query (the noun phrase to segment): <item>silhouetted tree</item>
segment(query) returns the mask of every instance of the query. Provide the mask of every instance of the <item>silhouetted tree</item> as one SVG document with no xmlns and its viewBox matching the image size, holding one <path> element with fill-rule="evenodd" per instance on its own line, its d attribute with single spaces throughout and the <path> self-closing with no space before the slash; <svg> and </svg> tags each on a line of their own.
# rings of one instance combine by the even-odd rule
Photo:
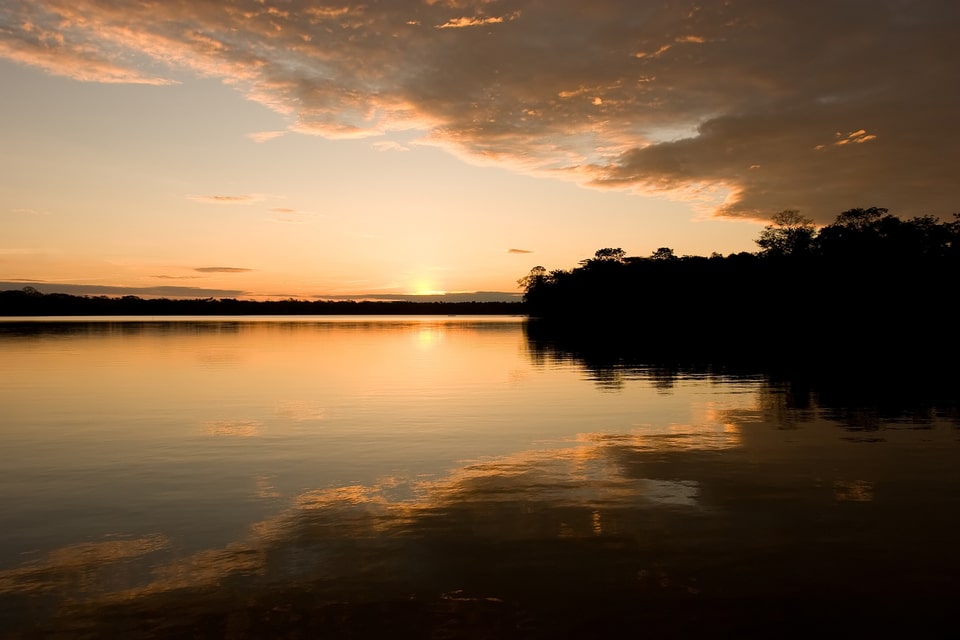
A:
<svg viewBox="0 0 960 640">
<path fill-rule="evenodd" d="M 871 207 L 866 209 L 860 208 L 851 209 L 839 214 L 833 226 L 836 226 L 857 231 L 866 231 L 873 228 L 888 212 L 888 209 L 879 207 Z"/>
<path fill-rule="evenodd" d="M 661 247 L 654 251 L 651 255 L 651 259 L 656 260 L 668 261 L 669 260 L 676 260 L 677 257 L 672 249 L 667 247 Z"/>
<path fill-rule="evenodd" d="M 756 242 L 760 249 L 761 255 L 771 257 L 796 256 L 806 253 L 810 250 L 816 230 L 812 220 L 803 216 L 796 210 L 783 210 L 772 217 L 773 224 L 765 226 Z"/>
<path fill-rule="evenodd" d="M 539 265 L 532 268 L 528 274 L 517 281 L 518 286 L 526 290 L 533 286 L 546 277 L 547 273 L 546 269 L 542 266 Z"/>
<path fill-rule="evenodd" d="M 595 251 L 595 259 L 599 261 L 604 261 L 623 262 L 625 254 L 624 250 L 621 248 L 603 248 Z"/>
<path fill-rule="evenodd" d="M 947 254 L 955 259 L 960 259 L 960 213 L 955 213 L 953 222 L 944 225 L 947 230 Z"/>
<path fill-rule="evenodd" d="M 590 258 L 579 261 L 579 264 L 583 267 L 588 267 L 600 264 L 623 264 L 625 257 L 625 251 L 621 248 L 603 248 L 596 251 L 593 258 Z"/>
<path fill-rule="evenodd" d="M 822 228 L 817 237 L 817 249 L 825 257 L 848 259 L 862 259 L 875 252 L 881 234 L 880 230 L 882 218 L 888 210 L 878 207 L 871 207 L 867 209 L 858 208 L 848 210 L 838 215 L 834 223 Z"/>
<path fill-rule="evenodd" d="M 517 281 L 518 286 L 524 290 L 525 295 L 529 295 L 544 284 L 548 277 L 546 269 L 539 265 L 532 268 L 528 274 Z"/>
</svg>

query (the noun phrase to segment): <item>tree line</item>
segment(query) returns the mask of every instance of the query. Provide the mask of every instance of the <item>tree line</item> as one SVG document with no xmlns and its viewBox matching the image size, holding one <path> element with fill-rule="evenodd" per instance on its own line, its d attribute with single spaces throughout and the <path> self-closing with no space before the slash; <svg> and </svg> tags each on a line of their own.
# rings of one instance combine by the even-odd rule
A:
<svg viewBox="0 0 960 640">
<path fill-rule="evenodd" d="M 755 240 L 759 250 L 726 255 L 678 256 L 666 246 L 645 257 L 628 257 L 621 248 L 603 248 L 571 269 L 548 270 L 538 265 L 519 281 L 530 316 L 558 325 L 596 330 L 625 329 L 653 343 L 755 349 L 774 342 L 778 349 L 801 350 L 815 345 L 856 343 L 864 350 L 884 350 L 907 335 L 951 339 L 960 255 L 960 213 L 946 223 L 928 215 L 904 220 L 879 207 L 844 210 L 832 224 L 819 228 L 795 210 L 779 212 Z"/>
<path fill-rule="evenodd" d="M 293 299 L 269 301 L 242 300 L 231 298 L 184 299 L 146 298 L 130 295 L 119 297 L 97 296 L 82 296 L 59 293 L 44 294 L 29 286 L 19 290 L 0 291 L 0 316 L 61 316 L 66 315 L 89 316 L 113 315 L 151 316 L 200 315 L 443 315 L 522 314 L 525 306 L 520 302 L 461 302 L 359 301 L 301 300 Z"/>
</svg>

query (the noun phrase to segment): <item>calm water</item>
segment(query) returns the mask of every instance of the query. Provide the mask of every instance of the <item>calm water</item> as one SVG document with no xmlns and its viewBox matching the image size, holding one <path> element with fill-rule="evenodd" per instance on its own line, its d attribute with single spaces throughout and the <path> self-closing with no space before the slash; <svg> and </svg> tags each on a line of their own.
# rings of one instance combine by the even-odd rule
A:
<svg viewBox="0 0 960 640">
<path fill-rule="evenodd" d="M 933 634 L 936 622 L 949 619 L 960 584 L 960 425 L 954 397 L 864 398 L 862 384 L 853 400 L 832 388 L 724 368 L 603 363 L 528 337 L 518 318 L 347 318 L 0 323 L 0 632 L 5 637 L 636 637 L 731 632 L 769 637 L 872 627 Z"/>
</svg>

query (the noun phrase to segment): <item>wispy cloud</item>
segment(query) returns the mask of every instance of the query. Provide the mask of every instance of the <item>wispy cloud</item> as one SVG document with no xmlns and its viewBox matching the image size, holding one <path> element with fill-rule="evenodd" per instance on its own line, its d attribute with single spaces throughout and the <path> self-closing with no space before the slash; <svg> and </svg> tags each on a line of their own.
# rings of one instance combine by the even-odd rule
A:
<svg viewBox="0 0 960 640">
<path fill-rule="evenodd" d="M 149 10 L 116 0 L 9 0 L 0 11 L 0 56 L 80 80 L 163 84 L 184 71 L 221 80 L 290 120 L 289 130 L 334 138 L 374 136 L 416 129 L 424 141 L 480 163 L 495 163 L 521 171 L 566 178 L 594 188 L 626 189 L 690 200 L 726 216 L 755 216 L 790 207 L 827 222 L 840 208 L 875 203 L 897 210 L 951 214 L 960 198 L 960 128 L 947 126 L 960 108 L 960 57 L 943 54 L 954 49 L 960 6 L 955 0 L 926 0 L 920 3 L 814 0 L 805 3 L 740 0 L 725 3 L 541 2 L 530 0 L 395 0 L 389 3 L 320 5 L 302 0 L 273 4 L 197 0 L 187 3 L 149 2 Z M 195 196 L 199 201 L 234 205 L 252 201 L 250 196 Z M 268 141 L 277 131 L 250 134 L 252 140 Z"/>
<path fill-rule="evenodd" d="M 477 16 L 472 17 L 461 17 L 453 18 L 441 24 L 436 25 L 436 29 L 461 28 L 471 27 L 494 24 L 504 23 L 505 18 L 501 16 L 493 16 L 489 17 Z M 519 12 L 507 16 L 506 20 L 512 20 L 519 16 Z"/>
<path fill-rule="evenodd" d="M 205 273 L 239 273 L 248 272 L 252 270 L 248 268 L 217 266 L 210 266 L 206 267 L 200 267 L 194 268 L 194 271 Z"/>
<path fill-rule="evenodd" d="M 828 144 L 820 144 L 815 147 L 815 150 L 822 150 L 830 146 L 843 146 L 849 144 L 860 144 L 876 140 L 877 136 L 873 134 L 868 134 L 865 129 L 861 129 L 845 134 L 837 131 L 834 135 L 834 140 Z"/>
<path fill-rule="evenodd" d="M 304 223 L 315 216 L 314 212 L 304 211 L 289 207 L 274 207 L 269 210 L 271 215 L 268 219 L 275 222 L 288 223 Z"/>
<path fill-rule="evenodd" d="M 202 276 L 196 276 L 186 275 L 182 276 L 166 275 L 161 274 L 159 275 L 153 275 L 149 277 L 158 279 L 173 280 L 177 280 L 196 279 Z"/>
<path fill-rule="evenodd" d="M 22 215 L 43 216 L 50 215 L 50 212 L 29 208 L 15 208 L 10 210 L 11 213 Z"/>
<path fill-rule="evenodd" d="M 0 56 L 14 61 L 39 67 L 50 73 L 80 81 L 92 81 L 106 83 L 161 85 L 177 84 L 174 80 L 143 73 L 135 68 L 106 59 L 104 53 L 68 44 L 64 34 L 56 31 L 40 30 L 28 22 L 18 25 L 19 33 L 0 32 Z"/>
<path fill-rule="evenodd" d="M 217 204 L 249 204 L 263 200 L 263 196 L 255 195 L 188 195 L 187 198 L 192 201 Z"/>
<path fill-rule="evenodd" d="M 507 250 L 507 253 L 512 254 L 529 254 L 534 252 L 530 250 L 528 250 L 516 248 L 511 248 Z"/>
<path fill-rule="evenodd" d="M 261 132 L 256 132 L 247 134 L 247 137 L 258 143 L 263 143 L 283 136 L 288 132 L 284 131 L 263 131 Z"/>
</svg>

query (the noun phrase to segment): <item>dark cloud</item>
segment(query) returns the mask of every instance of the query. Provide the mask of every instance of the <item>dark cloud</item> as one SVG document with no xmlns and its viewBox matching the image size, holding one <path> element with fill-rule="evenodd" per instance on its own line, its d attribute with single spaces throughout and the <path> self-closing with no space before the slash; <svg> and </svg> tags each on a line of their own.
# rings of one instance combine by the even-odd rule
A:
<svg viewBox="0 0 960 640">
<path fill-rule="evenodd" d="M 733 216 L 763 216 L 792 207 L 825 222 L 847 207 L 876 205 L 916 213 L 952 214 L 960 197 L 960 130 L 952 124 L 960 105 L 960 57 L 955 55 L 955 35 L 960 27 L 960 4 L 952 0 L 811 0 L 803 3 L 760 0 L 635 2 L 631 0 L 558 0 L 547 3 L 530 0 L 397 1 L 375 4 L 325 4 L 296 0 L 273 4 L 256 0 L 128 3 L 119 0 L 18 0 L 0 9 L 0 55 L 72 78 L 110 82 L 168 82 L 165 78 L 131 65 L 128 60 L 145 59 L 228 81 L 251 98 L 291 118 L 290 130 L 332 137 L 361 137 L 414 128 L 424 131 L 422 139 L 477 161 L 494 162 L 528 172 L 563 176 L 594 187 L 628 189 L 688 200 L 712 212 Z M 204 202 L 245 203 L 255 196 L 195 196 Z M 277 132 L 264 132 L 253 139 L 269 139 Z"/>
<path fill-rule="evenodd" d="M 533 253 L 533 251 L 522 249 L 515 248 L 511 248 L 509 249 L 508 249 L 507 253 L 514 254 L 529 254 Z"/>
<path fill-rule="evenodd" d="M 252 271 L 248 268 L 233 267 L 215 266 L 211 266 L 207 267 L 202 267 L 194 268 L 194 271 L 205 273 L 239 273 Z"/>
<path fill-rule="evenodd" d="M 246 291 L 195 287 L 173 286 L 135 287 L 77 284 L 65 284 L 23 280 L 25 281 L 0 281 L 0 290 L 9 290 L 22 289 L 25 282 L 30 282 L 33 287 L 42 293 L 62 293 L 74 295 L 103 295 L 114 296 L 131 295 L 153 297 L 184 298 L 233 297 L 246 295 Z"/>
</svg>

